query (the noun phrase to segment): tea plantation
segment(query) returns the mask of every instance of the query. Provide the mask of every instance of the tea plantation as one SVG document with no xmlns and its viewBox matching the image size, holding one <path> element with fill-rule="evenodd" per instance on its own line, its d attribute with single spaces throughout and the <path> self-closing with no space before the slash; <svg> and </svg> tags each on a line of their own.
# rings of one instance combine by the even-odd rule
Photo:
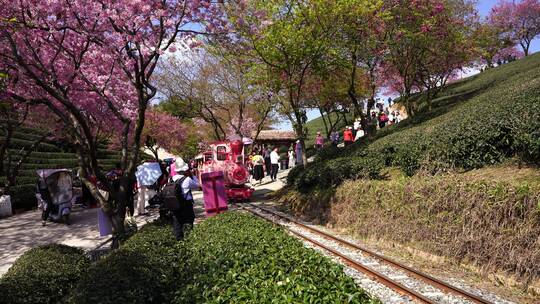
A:
<svg viewBox="0 0 540 304">
<path fill-rule="evenodd" d="M 294 172 L 290 175 L 289 183 L 295 185 L 297 189 L 303 191 L 315 188 L 322 189 L 340 184 L 343 180 L 361 178 L 380 178 L 378 174 L 383 167 L 398 167 L 410 177 L 420 171 L 430 174 L 441 172 L 470 170 L 502 162 L 506 159 L 514 157 L 523 163 L 540 164 L 540 54 L 535 54 L 524 59 L 492 69 L 448 86 L 434 102 L 434 108 L 431 112 L 421 105 L 419 114 L 400 123 L 380 130 L 373 140 L 364 140 L 344 149 L 328 148 L 317 157 L 318 165 L 313 166 L 302 172 Z M 314 121 L 307 125 L 315 126 L 319 121 Z"/>
<path fill-rule="evenodd" d="M 61 142 L 50 142 L 42 142 L 30 155 L 26 162 L 22 164 L 17 180 L 17 186 L 11 189 L 12 193 L 12 202 L 13 210 L 28 210 L 37 206 L 35 195 L 35 184 L 37 180 L 36 170 L 41 169 L 54 169 L 61 168 L 74 169 L 78 166 L 77 159 L 77 155 L 67 147 L 61 147 L 65 144 Z M 13 155 L 20 155 L 19 151 L 24 148 L 27 149 L 31 147 L 35 140 L 41 137 L 42 131 L 29 128 L 19 128 L 14 134 L 11 143 L 10 149 Z M 112 168 L 120 157 L 119 152 L 107 149 L 107 145 L 103 144 L 99 146 L 99 163 L 106 169 Z M 6 177 L 4 176 L 0 176 L 0 182 L 4 184 Z M 0 130 L 0 140 L 3 140 L 3 135 Z M 17 162 L 16 158 L 13 162 Z"/>
<path fill-rule="evenodd" d="M 290 236 L 283 230 L 251 215 L 237 212 L 228 212 L 209 219 L 196 226 L 187 239 L 181 242 L 175 241 L 170 226 L 157 223 L 147 225 L 119 249 L 111 253 L 82 272 L 80 266 L 87 266 L 87 262 L 73 250 L 42 248 L 36 249 L 24 255 L 0 281 L 0 287 L 11 287 L 8 295 L 0 299 L 0 303 L 7 299 L 11 303 L 21 303 L 29 290 L 40 289 L 44 291 L 33 298 L 41 303 L 63 302 L 83 304 L 88 303 L 380 303 L 371 298 L 355 284 L 352 278 L 345 275 L 341 267 L 312 249 L 306 249 L 300 241 Z M 43 287 L 39 279 L 47 276 L 51 282 Z M 71 267 L 62 267 L 56 264 L 69 259 Z M 55 259 L 45 263 L 39 259 L 54 255 Z M 20 288 L 15 288 L 14 282 L 27 282 Z M 69 274 L 70 284 L 61 284 Z M 65 251 L 65 257 L 57 255 Z M 39 269 L 34 268 L 35 264 L 40 265 Z"/>
</svg>

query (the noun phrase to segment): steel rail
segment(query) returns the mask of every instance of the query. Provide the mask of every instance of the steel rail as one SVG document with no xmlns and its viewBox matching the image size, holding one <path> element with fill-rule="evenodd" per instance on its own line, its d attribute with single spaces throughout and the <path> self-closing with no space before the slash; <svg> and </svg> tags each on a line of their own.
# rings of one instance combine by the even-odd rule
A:
<svg viewBox="0 0 540 304">
<path fill-rule="evenodd" d="M 383 262 L 391 265 L 402 270 L 412 276 L 443 291 L 457 295 L 475 303 L 484 304 L 493 304 L 477 295 L 476 295 L 447 283 L 430 275 L 402 264 L 394 260 L 379 254 L 369 249 L 330 234 L 324 231 L 309 226 L 299 222 L 287 216 L 282 215 L 266 208 L 258 206 L 248 203 L 249 206 L 263 211 L 279 217 L 317 234 L 341 244 L 368 254 Z"/>
<path fill-rule="evenodd" d="M 419 303 L 433 304 L 438 303 L 431 299 L 393 280 L 385 275 L 380 273 L 373 269 L 364 265 L 321 243 L 298 232 L 288 229 L 288 231 L 302 239 L 303 239 L 331 253 L 344 261 L 349 266 L 363 273 L 400 294 L 411 297 L 415 301 Z M 283 226 L 271 220 L 248 208 L 241 206 L 239 207 L 274 224 Z"/>
</svg>

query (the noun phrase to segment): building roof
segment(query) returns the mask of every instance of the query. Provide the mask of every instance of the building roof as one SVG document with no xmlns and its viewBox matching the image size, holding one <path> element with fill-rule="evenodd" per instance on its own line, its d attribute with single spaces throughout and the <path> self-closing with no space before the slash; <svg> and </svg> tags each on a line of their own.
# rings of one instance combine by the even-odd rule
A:
<svg viewBox="0 0 540 304">
<path fill-rule="evenodd" d="M 292 141 L 296 140 L 296 135 L 294 131 L 271 130 L 261 130 L 258 136 L 257 141 L 276 140 L 292 140 Z M 256 133 L 255 132 L 251 135 L 254 137 Z"/>
</svg>

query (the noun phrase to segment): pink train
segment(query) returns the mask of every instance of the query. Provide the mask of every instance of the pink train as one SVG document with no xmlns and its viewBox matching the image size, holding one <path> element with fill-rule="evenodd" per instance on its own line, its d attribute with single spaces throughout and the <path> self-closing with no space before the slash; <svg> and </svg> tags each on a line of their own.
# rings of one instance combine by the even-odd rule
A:
<svg viewBox="0 0 540 304">
<path fill-rule="evenodd" d="M 226 194 L 229 201 L 238 202 L 244 202 L 250 199 L 254 191 L 254 189 L 247 185 L 249 181 L 250 174 L 246 164 L 245 145 L 241 140 L 233 140 L 231 141 L 223 141 L 211 143 L 206 151 L 201 154 L 197 157 L 198 171 L 199 178 L 203 172 L 213 172 L 222 171 L 224 176 Z"/>
</svg>

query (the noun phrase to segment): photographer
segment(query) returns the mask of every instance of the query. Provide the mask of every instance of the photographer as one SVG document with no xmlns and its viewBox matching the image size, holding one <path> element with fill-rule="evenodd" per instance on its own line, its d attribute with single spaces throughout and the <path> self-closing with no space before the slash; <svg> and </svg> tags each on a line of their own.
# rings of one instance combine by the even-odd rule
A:
<svg viewBox="0 0 540 304">
<path fill-rule="evenodd" d="M 195 217 L 193 206 L 194 203 L 191 191 L 200 187 L 199 182 L 196 176 L 194 176 L 187 163 L 186 164 L 182 158 L 177 158 L 175 162 L 175 170 L 178 174 L 172 177 L 173 182 L 166 185 L 163 189 L 161 193 L 162 200 L 167 209 L 171 211 L 173 219 L 173 227 L 176 239 L 181 241 L 184 237 L 184 233 L 186 229 L 190 231 L 193 226 Z"/>
</svg>

